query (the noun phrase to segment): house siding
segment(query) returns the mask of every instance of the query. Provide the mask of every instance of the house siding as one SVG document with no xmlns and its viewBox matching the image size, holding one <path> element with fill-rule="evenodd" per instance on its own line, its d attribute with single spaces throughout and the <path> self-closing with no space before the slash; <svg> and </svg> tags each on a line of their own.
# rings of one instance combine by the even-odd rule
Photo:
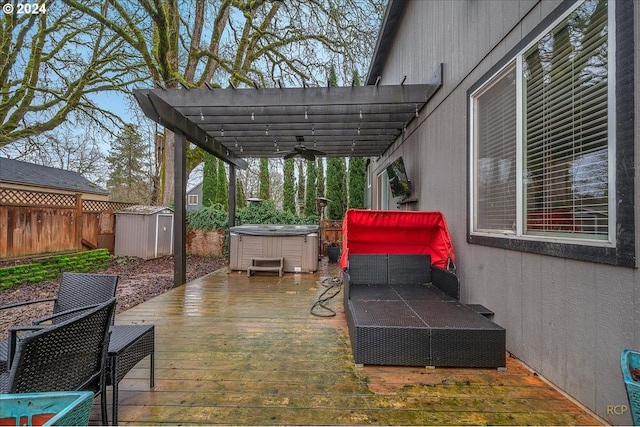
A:
<svg viewBox="0 0 640 427">
<path fill-rule="evenodd" d="M 620 372 L 619 355 L 623 348 L 640 349 L 640 273 L 637 269 L 496 248 L 468 243 L 468 182 L 467 91 L 539 24 L 560 5 L 560 1 L 511 1 L 444 0 L 440 1 L 408 1 L 382 73 L 380 84 L 398 84 L 406 74 L 406 84 L 427 82 L 438 63 L 444 63 L 443 85 L 394 145 L 380 159 L 372 159 L 369 169 L 373 195 L 377 193 L 375 177 L 395 158 L 402 155 L 418 201 L 401 207 L 416 210 L 439 210 L 446 216 L 457 257 L 462 301 L 482 304 L 496 312 L 494 321 L 507 329 L 507 350 L 531 368 L 608 422 L 614 424 L 631 424 L 630 414 L 617 415 L 608 413 L 608 405 L 628 404 Z M 635 235 L 636 259 L 640 241 L 640 124 L 635 119 Z M 640 2 L 634 2 L 634 39 L 636 50 L 640 44 Z M 635 100 L 640 99 L 640 58 L 635 56 Z M 635 118 L 640 117 L 639 102 L 634 105 Z M 397 209 L 396 201 L 391 200 L 386 208 Z"/>
<path fill-rule="evenodd" d="M 186 210 L 199 210 L 202 206 L 202 183 L 200 183 L 188 191 L 186 197 L 185 204 L 186 202 Z M 194 205 L 189 204 L 189 197 L 190 195 L 194 195 L 198 196 L 198 204 Z"/>
</svg>

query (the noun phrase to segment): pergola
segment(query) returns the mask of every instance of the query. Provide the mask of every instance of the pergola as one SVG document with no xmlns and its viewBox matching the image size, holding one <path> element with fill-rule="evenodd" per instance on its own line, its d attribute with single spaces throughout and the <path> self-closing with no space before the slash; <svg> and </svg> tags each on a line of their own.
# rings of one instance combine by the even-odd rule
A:
<svg viewBox="0 0 640 427">
<path fill-rule="evenodd" d="M 189 141 L 228 163 L 230 172 L 229 204 L 230 226 L 234 225 L 235 211 L 235 184 L 236 168 L 247 168 L 246 158 L 276 158 L 308 149 L 317 150 L 327 157 L 380 157 L 398 138 L 412 120 L 419 116 L 421 110 L 430 98 L 442 86 L 442 65 L 438 65 L 427 84 L 410 84 L 353 86 L 349 87 L 258 88 L 146 89 L 134 89 L 134 95 L 146 116 L 175 133 L 175 191 L 174 235 L 175 269 L 174 282 L 178 285 L 186 282 L 186 206 L 186 145 Z"/>
</svg>

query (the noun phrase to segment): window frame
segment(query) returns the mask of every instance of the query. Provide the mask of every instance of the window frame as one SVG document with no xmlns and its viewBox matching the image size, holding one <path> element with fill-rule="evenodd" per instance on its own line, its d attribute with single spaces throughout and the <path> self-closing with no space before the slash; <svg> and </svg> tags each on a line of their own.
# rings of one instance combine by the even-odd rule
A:
<svg viewBox="0 0 640 427">
<path fill-rule="evenodd" d="M 634 200 L 635 178 L 633 173 L 634 155 L 634 101 L 633 2 L 608 2 L 609 26 L 609 165 L 609 231 L 607 241 L 586 239 L 531 235 L 523 233 L 523 196 L 522 169 L 523 149 L 520 136 L 516 144 L 517 167 L 516 171 L 517 189 L 516 214 L 518 219 L 516 233 L 474 231 L 476 210 L 475 185 L 474 108 L 475 98 L 493 83 L 493 79 L 515 63 L 517 79 L 522 79 L 522 63 L 516 59 L 556 26 L 581 4 L 582 0 L 562 3 L 473 85 L 467 90 L 467 145 L 468 149 L 467 174 L 467 239 L 469 243 L 539 254 L 631 267 L 636 267 L 635 244 Z M 522 87 L 518 81 L 516 93 L 517 116 L 523 118 Z M 523 135 L 522 120 L 517 120 L 516 134 Z"/>
<path fill-rule="evenodd" d="M 389 192 L 390 190 L 389 185 L 389 181 L 386 169 L 377 175 L 377 186 L 376 197 L 377 209 L 382 210 L 389 210 Z"/>
<path fill-rule="evenodd" d="M 197 194 L 189 194 L 187 197 L 187 204 L 190 206 L 197 206 L 199 203 L 199 195 Z M 196 200 L 195 201 L 193 204 L 192 199 Z"/>
</svg>

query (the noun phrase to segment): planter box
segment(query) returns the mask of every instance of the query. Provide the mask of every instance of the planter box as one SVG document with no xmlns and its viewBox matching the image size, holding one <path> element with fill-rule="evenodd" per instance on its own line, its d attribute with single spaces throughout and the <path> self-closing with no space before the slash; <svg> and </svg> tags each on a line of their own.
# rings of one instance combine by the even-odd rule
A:
<svg viewBox="0 0 640 427">
<path fill-rule="evenodd" d="M 339 260 L 340 256 L 341 250 L 339 246 L 327 246 L 327 253 L 329 262 L 336 262 Z"/>
</svg>

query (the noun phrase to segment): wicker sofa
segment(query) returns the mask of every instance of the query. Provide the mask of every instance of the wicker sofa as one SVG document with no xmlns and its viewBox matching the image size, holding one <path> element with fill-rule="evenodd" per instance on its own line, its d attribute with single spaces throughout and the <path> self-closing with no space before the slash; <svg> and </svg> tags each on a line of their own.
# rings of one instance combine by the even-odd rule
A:
<svg viewBox="0 0 640 427">
<path fill-rule="evenodd" d="M 343 271 L 344 293 L 344 304 L 355 364 L 445 367 L 482 367 L 501 368 L 505 366 L 505 329 L 489 320 L 490 312 L 479 305 L 466 305 L 459 302 L 459 281 L 456 275 L 444 269 L 432 266 L 430 255 L 380 254 L 349 254 L 348 268 Z"/>
</svg>

